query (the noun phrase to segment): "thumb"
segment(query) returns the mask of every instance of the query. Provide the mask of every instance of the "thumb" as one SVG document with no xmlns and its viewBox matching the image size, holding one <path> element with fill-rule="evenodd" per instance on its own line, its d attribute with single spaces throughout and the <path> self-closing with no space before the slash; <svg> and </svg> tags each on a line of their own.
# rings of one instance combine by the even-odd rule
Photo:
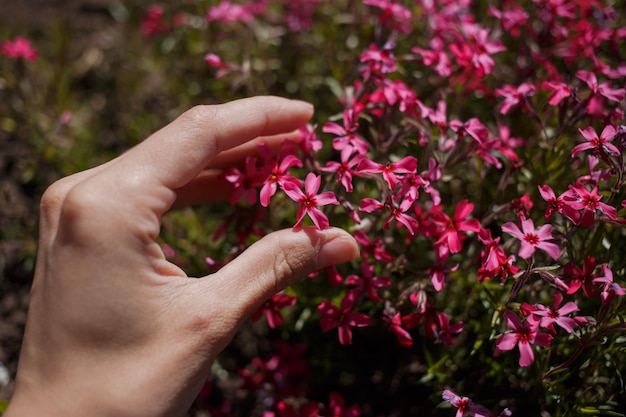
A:
<svg viewBox="0 0 626 417">
<path fill-rule="evenodd" d="M 213 294 L 229 301 L 233 313 L 238 320 L 244 319 L 275 293 L 304 278 L 311 272 L 354 259 L 358 254 L 358 245 L 352 236 L 342 229 L 332 228 L 321 230 L 311 227 L 288 229 L 271 233 L 257 242 L 215 274 L 204 279 Z"/>
</svg>

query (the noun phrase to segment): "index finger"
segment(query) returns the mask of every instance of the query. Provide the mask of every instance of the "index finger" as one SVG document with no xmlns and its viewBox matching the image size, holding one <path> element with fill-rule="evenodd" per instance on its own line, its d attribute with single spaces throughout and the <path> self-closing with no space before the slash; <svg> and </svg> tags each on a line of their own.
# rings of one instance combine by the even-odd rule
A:
<svg viewBox="0 0 626 417">
<path fill-rule="evenodd" d="M 258 137 L 290 132 L 303 125 L 310 119 L 313 113 L 313 107 L 308 103 L 276 97 L 263 96 L 243 99 L 219 105 L 196 106 L 183 114 L 174 121 L 151 136 L 129 152 L 122 160 L 118 172 L 123 172 L 125 177 L 139 178 L 145 185 L 160 185 L 172 190 L 182 187 L 198 175 L 218 153 L 237 146 Z"/>
<path fill-rule="evenodd" d="M 108 239 L 118 245 L 123 235 L 138 243 L 152 242 L 159 234 L 161 216 L 170 209 L 176 200 L 177 190 L 196 178 L 217 154 L 258 137 L 290 132 L 306 123 L 312 115 L 313 107 L 308 103 L 275 97 L 254 97 L 217 105 L 194 107 L 135 147 L 71 189 L 64 198 L 61 216 L 68 219 L 63 230 L 56 235 L 86 240 L 97 238 L 100 245 Z"/>
</svg>

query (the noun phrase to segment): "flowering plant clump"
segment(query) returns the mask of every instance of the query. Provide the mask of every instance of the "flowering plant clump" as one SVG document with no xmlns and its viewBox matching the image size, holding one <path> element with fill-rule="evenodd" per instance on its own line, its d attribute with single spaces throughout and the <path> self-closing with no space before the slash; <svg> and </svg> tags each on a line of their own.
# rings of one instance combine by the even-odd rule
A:
<svg viewBox="0 0 626 417">
<path fill-rule="evenodd" d="M 316 107 L 313 125 L 305 126 L 277 150 L 263 144 L 242 166 L 227 167 L 221 177 L 234 191 L 220 221 L 204 219 L 202 210 L 172 214 L 162 235 L 176 261 L 204 273 L 225 264 L 261 236 L 279 227 L 341 227 L 351 232 L 361 247 L 361 257 L 351 263 L 323 270 L 267 301 L 220 359 L 195 406 L 213 416 L 361 416 L 436 415 L 476 416 L 543 415 L 622 415 L 626 401 L 623 372 L 626 355 L 626 255 L 626 123 L 624 116 L 626 89 L 626 4 L 622 1 L 541 0 L 489 2 L 470 0 L 223 1 L 135 9 L 148 62 L 162 63 L 176 83 L 190 83 L 167 92 L 192 104 L 213 96 L 218 101 L 253 94 L 275 94 L 310 100 Z M 215 239 L 208 240 L 196 230 L 213 230 Z"/>
</svg>

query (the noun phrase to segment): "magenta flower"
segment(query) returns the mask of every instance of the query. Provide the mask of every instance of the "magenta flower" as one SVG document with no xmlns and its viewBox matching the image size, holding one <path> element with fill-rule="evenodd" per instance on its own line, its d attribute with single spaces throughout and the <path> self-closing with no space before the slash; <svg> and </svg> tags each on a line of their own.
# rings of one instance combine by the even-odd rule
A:
<svg viewBox="0 0 626 417">
<path fill-rule="evenodd" d="M 255 311 L 251 316 L 251 321 L 257 321 L 261 316 L 265 315 L 270 328 L 274 329 L 284 323 L 284 320 L 279 310 L 281 308 L 291 306 L 296 303 L 296 297 L 281 293 L 275 294 Z"/>
<path fill-rule="evenodd" d="M 228 65 L 224 62 L 220 56 L 214 53 L 207 53 L 204 57 L 204 61 L 211 66 L 215 68 L 218 68 L 223 69 L 228 68 Z"/>
<path fill-rule="evenodd" d="M 232 3 L 228 0 L 222 0 L 220 3 L 214 6 L 210 7 L 205 17 L 208 22 L 215 21 L 219 21 L 223 23 L 230 23 L 238 21 L 244 23 L 248 23 L 252 21 L 255 15 L 263 12 L 268 5 L 267 1 L 252 2 L 243 4 Z"/>
<path fill-rule="evenodd" d="M 598 210 L 611 220 L 617 220 L 617 212 L 616 208 L 599 201 L 602 197 L 598 192 L 598 188 L 594 187 L 591 191 L 587 190 L 585 186 L 581 185 L 575 186 L 570 185 L 570 192 L 571 190 L 569 205 L 577 210 L 583 210 L 579 223 L 581 226 L 588 227 L 592 226 L 595 220 L 595 216 L 596 210 Z"/>
<path fill-rule="evenodd" d="M 517 345 L 520 353 L 519 366 L 524 367 L 531 365 L 534 361 L 534 353 L 530 345 L 535 344 L 542 347 L 547 347 L 552 340 L 552 336 L 547 333 L 538 332 L 539 320 L 529 316 L 526 321 L 522 322 L 516 314 L 511 311 L 505 311 L 504 316 L 508 326 L 512 331 L 499 337 L 496 342 L 496 346 L 499 351 L 506 351 L 511 350 Z"/>
<path fill-rule="evenodd" d="M 389 327 L 389 330 L 395 335 L 398 342 L 401 346 L 408 347 L 412 346 L 413 342 L 412 337 L 408 331 L 403 327 L 402 317 L 400 313 L 398 312 L 394 314 L 389 312 L 384 312 L 383 319 Z"/>
<path fill-rule="evenodd" d="M 466 235 L 464 232 L 469 231 L 478 232 L 480 229 L 480 222 L 476 219 L 465 219 L 473 211 L 474 205 L 467 200 L 463 200 L 456 205 L 454 216 L 451 220 L 445 213 L 441 212 L 442 220 L 432 220 L 444 228 L 439 238 L 435 243 L 436 245 L 445 244 L 451 253 L 457 253 L 461 251 L 463 241 Z"/>
<path fill-rule="evenodd" d="M 457 60 L 459 64 L 467 68 L 473 68 L 478 76 L 483 76 L 492 72 L 495 66 L 495 62 L 492 56 L 494 54 L 506 50 L 505 46 L 499 41 L 493 41 L 489 40 L 489 31 L 479 25 L 469 22 L 465 22 L 462 26 L 462 31 L 466 34 L 467 39 L 461 40 L 457 43 L 450 44 L 449 48 Z"/>
<path fill-rule="evenodd" d="M 446 77 L 450 76 L 452 69 L 451 61 L 445 50 L 444 50 L 441 42 L 431 41 L 430 46 L 434 49 L 425 49 L 417 47 L 414 47 L 410 50 L 414 53 L 421 55 L 424 65 L 429 66 L 433 66 L 437 74 Z"/>
<path fill-rule="evenodd" d="M 411 19 L 412 15 L 411 11 L 399 3 L 395 3 L 390 0 L 363 0 L 364 4 L 382 9 L 378 16 L 381 23 L 390 27 L 401 33 L 409 33 L 412 29 Z"/>
<path fill-rule="evenodd" d="M 417 165 L 417 158 L 411 156 L 407 156 L 396 162 L 390 162 L 384 165 L 376 163 L 368 159 L 363 159 L 358 166 L 359 173 L 381 173 L 387 183 L 390 190 L 394 189 L 399 180 L 396 174 L 408 174 L 415 173 Z"/>
<path fill-rule="evenodd" d="M 388 230 L 390 222 L 394 219 L 406 227 L 411 235 L 414 235 L 419 226 L 418 220 L 405 213 L 413 206 L 414 199 L 410 198 L 406 198 L 397 206 L 392 195 L 388 204 L 384 204 L 379 201 L 372 198 L 365 198 L 360 202 L 359 210 L 369 213 L 385 208 L 389 210 L 391 213 L 384 222 L 383 227 L 384 230 Z"/>
<path fill-rule="evenodd" d="M 456 264 L 456 265 L 449 269 L 444 269 L 445 259 L 441 259 L 443 260 L 438 260 L 436 264 L 426 272 L 431 276 L 431 282 L 436 291 L 440 291 L 444 288 L 444 284 L 446 280 L 449 276 L 451 272 L 458 270 L 460 264 Z"/>
<path fill-rule="evenodd" d="M 497 88 L 495 91 L 496 96 L 503 96 L 505 99 L 499 109 L 501 114 L 507 114 L 512 107 L 519 104 L 524 108 L 528 108 L 528 97 L 534 95 L 536 89 L 535 89 L 534 85 L 527 83 L 523 83 L 517 87 L 510 85 L 506 85 L 502 88 Z"/>
<path fill-rule="evenodd" d="M 352 343 L 352 332 L 351 327 L 364 327 L 370 325 L 371 321 L 370 317 L 363 313 L 353 312 L 353 309 L 357 293 L 353 290 L 346 293 L 342 300 L 339 308 L 327 300 L 318 305 L 317 310 L 321 317 L 320 322 L 321 330 L 326 332 L 338 327 L 338 334 L 340 343 L 344 345 L 348 345 Z"/>
<path fill-rule="evenodd" d="M 385 250 L 385 243 L 381 237 L 373 237 L 371 240 L 365 232 L 361 230 L 357 230 L 352 234 L 358 244 L 362 246 L 361 256 L 364 260 L 371 256 L 380 262 L 387 263 L 391 263 L 395 258 L 390 253 Z"/>
<path fill-rule="evenodd" d="M 329 172 L 335 172 L 337 177 L 337 181 L 341 183 L 345 188 L 346 192 L 351 193 L 353 190 L 352 177 L 357 174 L 356 167 L 365 157 L 364 155 L 358 153 L 354 155 L 355 148 L 348 145 L 341 150 L 341 162 L 332 161 L 328 161 L 325 167 L 321 168 L 322 171 Z"/>
<path fill-rule="evenodd" d="M 577 320 L 566 315 L 579 311 L 579 307 L 573 302 L 568 302 L 564 305 L 560 307 L 564 297 L 562 293 L 556 292 L 554 299 L 553 307 L 548 307 L 541 304 L 537 304 L 532 306 L 524 304 L 519 308 L 523 308 L 530 313 L 537 317 L 540 321 L 540 326 L 549 330 L 553 334 L 557 333 L 553 324 L 557 324 L 567 332 L 572 333 L 577 325 Z M 579 319 L 586 320 L 582 317 Z"/>
<path fill-rule="evenodd" d="M 31 41 L 27 39 L 18 36 L 12 41 L 8 40 L 4 41 L 0 47 L 0 54 L 5 55 L 10 58 L 23 58 L 29 61 L 34 61 L 37 57 L 37 52 L 31 45 Z"/>
<path fill-rule="evenodd" d="M 593 127 L 589 126 L 584 129 L 579 129 L 579 132 L 583 135 L 587 142 L 578 145 L 573 148 L 571 153 L 572 159 L 581 152 L 585 150 L 593 150 L 593 153 L 609 153 L 615 155 L 620 155 L 619 149 L 614 145 L 610 143 L 616 136 L 616 131 L 614 127 L 610 125 L 606 125 L 603 130 L 599 138 Z"/>
<path fill-rule="evenodd" d="M 245 159 L 245 169 L 242 171 L 236 168 L 228 167 L 223 174 L 224 179 L 232 184 L 233 184 L 234 190 L 229 200 L 232 205 L 245 198 L 248 204 L 255 204 L 257 200 L 256 187 L 261 185 L 262 174 L 257 167 L 257 158 L 250 156 Z"/>
<path fill-rule="evenodd" d="M 435 343 L 442 343 L 447 346 L 450 346 L 454 344 L 454 341 L 452 337 L 453 334 L 457 334 L 463 331 L 463 325 L 462 320 L 450 326 L 450 320 L 448 316 L 444 313 L 438 313 L 437 316 L 438 328 L 434 330 L 435 337 L 436 339 Z"/>
<path fill-rule="evenodd" d="M 165 12 L 163 6 L 156 4 L 152 4 L 148 9 L 147 13 L 141 21 L 141 28 L 143 33 L 146 38 L 150 38 L 159 33 L 164 32 L 168 30 L 168 25 L 164 18 Z"/>
<path fill-rule="evenodd" d="M 322 128 L 323 133 L 330 133 L 336 135 L 337 137 L 333 139 L 333 148 L 337 150 L 342 150 L 344 147 L 349 145 L 357 149 L 358 153 L 363 154 L 369 149 L 369 145 L 364 139 L 359 136 L 358 131 L 359 126 L 358 119 L 358 112 L 350 108 L 343 111 L 343 126 L 333 122 L 327 122 Z"/>
<path fill-rule="evenodd" d="M 599 94 L 609 100 L 616 102 L 621 102 L 625 98 L 626 94 L 626 89 L 622 88 L 614 89 L 610 87 L 610 82 L 604 82 L 598 85 L 597 77 L 593 72 L 584 70 L 580 70 L 576 72 L 576 77 L 585 82 L 594 94 Z"/>
<path fill-rule="evenodd" d="M 363 413 L 357 403 L 347 407 L 343 398 L 339 393 L 335 392 L 331 392 L 329 395 L 329 400 L 327 417 L 358 417 Z M 316 414 L 317 416 L 321 414 Z"/>
<path fill-rule="evenodd" d="M 558 212 L 562 214 L 575 223 L 577 223 L 580 217 L 580 215 L 577 210 L 570 205 L 572 198 L 568 199 L 564 197 L 571 197 L 572 193 L 571 191 L 567 191 L 558 197 L 557 198 L 552 188 L 548 185 L 538 186 L 540 194 L 544 200 L 548 203 L 544 215 L 546 221 L 554 214 Z"/>
<path fill-rule="evenodd" d="M 488 12 L 489 15 L 497 18 L 501 21 L 501 26 L 504 31 L 511 34 L 514 37 L 519 37 L 521 33 L 523 25 L 525 24 L 529 17 L 529 16 L 520 6 L 513 4 L 509 4 L 510 9 L 502 10 L 496 9 L 493 5 L 489 5 Z"/>
<path fill-rule="evenodd" d="M 485 125 L 478 119 L 475 116 L 464 122 L 459 121 L 461 120 L 452 120 L 449 124 L 450 128 L 457 134 L 458 138 L 462 138 L 466 135 L 468 135 L 474 139 L 477 143 L 481 144 L 488 140 L 489 132 Z"/>
<path fill-rule="evenodd" d="M 300 225 L 305 215 L 307 213 L 319 230 L 324 229 L 329 227 L 329 222 L 327 216 L 317 207 L 332 204 L 339 204 L 333 192 L 329 191 L 317 194 L 321 184 L 321 177 L 309 172 L 304 183 L 305 192 L 302 192 L 301 188 L 293 182 L 289 181 L 283 183 L 285 193 L 292 199 L 300 204 L 297 214 L 297 220 L 294 228 Z"/>
<path fill-rule="evenodd" d="M 591 298 L 595 297 L 598 293 L 598 289 L 593 285 L 593 281 L 597 276 L 594 272 L 597 265 L 597 261 L 595 257 L 587 256 L 584 261 L 582 267 L 580 267 L 570 262 L 564 266 L 564 277 L 571 279 L 568 284 L 567 294 L 573 294 L 576 292 L 582 287 L 586 297 Z"/>
<path fill-rule="evenodd" d="M 557 106 L 562 100 L 571 96 L 573 91 L 572 87 L 565 83 L 561 82 L 554 82 L 546 81 L 542 83 L 542 88 L 548 90 L 552 90 L 548 100 L 548 103 L 553 106 Z"/>
<path fill-rule="evenodd" d="M 374 265 L 362 261 L 361 266 L 362 271 L 360 276 L 355 274 L 351 275 L 346 278 L 346 285 L 356 285 L 355 291 L 358 293 L 364 292 L 373 302 L 383 302 L 376 290 L 391 286 L 391 278 L 384 276 L 374 276 Z"/>
<path fill-rule="evenodd" d="M 613 273 L 607 264 L 602 264 L 601 267 L 603 274 L 605 275 L 594 278 L 592 282 L 599 284 L 603 284 L 601 295 L 602 300 L 606 302 L 611 299 L 614 295 L 623 296 L 626 294 L 626 289 L 616 282 L 614 282 Z"/>
<path fill-rule="evenodd" d="M 474 404 L 470 398 L 466 397 L 462 397 L 450 390 L 444 390 L 441 397 L 447 402 L 458 409 L 455 417 L 475 416 L 478 417 L 491 417 L 492 413 L 482 405 Z"/>
<path fill-rule="evenodd" d="M 518 238 L 521 242 L 521 246 L 518 253 L 520 257 L 527 259 L 531 257 L 537 248 L 542 249 L 556 261 L 560 256 L 560 250 L 559 246 L 549 240 L 553 239 L 551 232 L 552 226 L 548 224 L 541 226 L 536 231 L 532 219 L 523 219 L 521 222 L 522 227 L 521 231 L 516 224 L 509 222 L 502 225 L 502 231 L 510 234 Z"/>
<path fill-rule="evenodd" d="M 360 61 L 368 64 L 368 69 L 370 73 L 375 75 L 388 74 L 396 71 L 397 68 L 396 63 L 396 59 L 392 51 L 392 50 L 395 45 L 391 42 L 386 43 L 380 51 L 374 43 L 370 45 L 369 49 L 363 52 L 360 57 Z"/>
<path fill-rule="evenodd" d="M 288 169 L 294 166 L 302 167 L 302 161 L 294 155 L 287 155 L 281 160 L 276 160 L 274 165 L 264 182 L 260 192 L 260 202 L 262 206 L 267 207 L 269 204 L 271 196 L 273 196 L 277 190 L 277 186 L 280 185 L 284 189 L 285 184 L 288 182 L 294 183 L 299 189 L 300 185 L 300 181 L 292 176 L 288 171 Z"/>
</svg>

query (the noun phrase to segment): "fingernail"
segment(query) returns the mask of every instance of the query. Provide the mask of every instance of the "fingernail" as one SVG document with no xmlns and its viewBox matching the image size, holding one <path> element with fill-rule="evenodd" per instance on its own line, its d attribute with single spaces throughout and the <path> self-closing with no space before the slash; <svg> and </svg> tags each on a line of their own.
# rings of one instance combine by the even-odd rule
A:
<svg viewBox="0 0 626 417">
<path fill-rule="evenodd" d="M 357 257 L 359 250 L 358 245 L 354 238 L 342 230 L 342 234 L 324 243 L 320 249 L 318 254 L 317 263 L 318 269 L 324 268 L 341 263 L 349 261 Z"/>
</svg>

